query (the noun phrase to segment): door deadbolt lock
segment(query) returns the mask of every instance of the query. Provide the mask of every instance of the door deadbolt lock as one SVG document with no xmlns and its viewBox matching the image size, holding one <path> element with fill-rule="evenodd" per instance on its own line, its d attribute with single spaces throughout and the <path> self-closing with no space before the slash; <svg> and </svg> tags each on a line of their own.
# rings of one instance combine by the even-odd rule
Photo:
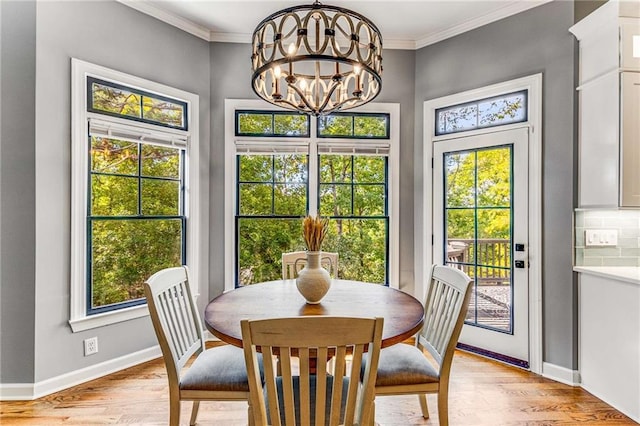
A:
<svg viewBox="0 0 640 426">
<path fill-rule="evenodd" d="M 525 268 L 525 261 L 523 260 L 515 260 L 514 265 L 515 263 L 515 268 Z"/>
</svg>

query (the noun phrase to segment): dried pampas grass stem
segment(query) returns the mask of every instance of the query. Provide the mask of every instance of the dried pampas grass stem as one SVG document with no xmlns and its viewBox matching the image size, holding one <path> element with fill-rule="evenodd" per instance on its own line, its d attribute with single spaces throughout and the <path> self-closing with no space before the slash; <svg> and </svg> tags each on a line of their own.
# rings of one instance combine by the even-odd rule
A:
<svg viewBox="0 0 640 426">
<path fill-rule="evenodd" d="M 323 219 L 319 217 L 308 216 L 303 219 L 303 235 L 308 251 L 320 251 L 323 241 L 328 229 L 328 219 Z"/>
</svg>

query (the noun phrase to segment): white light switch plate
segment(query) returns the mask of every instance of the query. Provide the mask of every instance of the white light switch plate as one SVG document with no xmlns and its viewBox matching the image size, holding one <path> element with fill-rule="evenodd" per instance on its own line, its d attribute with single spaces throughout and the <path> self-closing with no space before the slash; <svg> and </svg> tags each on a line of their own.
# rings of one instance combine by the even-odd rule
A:
<svg viewBox="0 0 640 426">
<path fill-rule="evenodd" d="M 616 246 L 618 238 L 618 231 L 615 229 L 589 229 L 585 231 L 585 246 Z"/>
</svg>

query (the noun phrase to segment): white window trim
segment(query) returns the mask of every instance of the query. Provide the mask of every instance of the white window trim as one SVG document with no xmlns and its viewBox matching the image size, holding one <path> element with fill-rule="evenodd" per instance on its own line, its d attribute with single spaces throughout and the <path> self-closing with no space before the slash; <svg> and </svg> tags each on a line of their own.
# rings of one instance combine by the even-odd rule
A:
<svg viewBox="0 0 640 426">
<path fill-rule="evenodd" d="M 416 280 L 416 297 L 422 297 L 426 287 L 426 265 L 433 261 L 433 251 L 431 237 L 433 233 L 432 225 L 433 215 L 431 207 L 433 178 L 431 165 L 433 158 L 433 143 L 442 140 L 469 136 L 522 127 L 529 127 L 529 236 L 528 259 L 530 263 L 529 272 L 529 362 L 531 371 L 540 374 L 542 370 L 542 279 L 541 271 L 542 249 L 542 213 L 541 209 L 542 203 L 542 75 L 541 73 L 443 97 L 424 102 L 423 157 L 423 167 L 422 210 L 416 213 L 416 235 L 420 236 L 415 241 L 414 267 Z M 528 120 L 525 122 L 435 136 L 435 113 L 437 109 L 479 99 L 497 96 L 520 90 L 528 90 Z"/>
<path fill-rule="evenodd" d="M 185 214 L 187 219 L 186 236 L 186 256 L 192 282 L 198 286 L 192 290 L 196 296 L 200 293 L 199 268 L 200 257 L 199 228 L 201 206 L 198 195 L 200 186 L 199 167 L 199 99 L 197 95 L 80 60 L 72 57 L 71 132 L 72 137 L 71 196 L 71 271 L 70 294 L 70 323 L 73 333 L 150 315 L 145 304 L 93 315 L 87 315 L 86 297 L 87 293 L 86 276 L 86 220 L 88 153 L 87 148 L 87 124 L 90 116 L 97 116 L 87 111 L 87 93 L 86 76 L 115 81 L 127 86 L 177 99 L 187 103 L 188 132 L 176 132 L 172 129 L 167 129 L 168 133 L 187 135 L 185 190 Z M 147 123 L 131 122 L 131 125 L 151 131 L 159 127 Z M 125 120 L 104 116 L 102 121 L 129 123 Z"/>
<path fill-rule="evenodd" d="M 225 235 L 225 292 L 235 288 L 233 280 L 235 244 L 234 221 L 236 197 L 235 192 L 236 160 L 235 142 L 244 140 L 242 136 L 235 136 L 235 111 L 239 109 L 283 111 L 260 100 L 225 99 L 225 106 Z M 389 286 L 393 288 L 399 288 L 399 183 L 400 105 L 395 103 L 370 103 L 357 108 L 354 112 L 390 113 L 390 151 L 388 156 L 389 168 L 388 182 L 389 198 Z M 315 139 L 316 135 L 315 119 L 312 117 L 310 124 L 310 138 L 295 138 L 298 144 L 308 143 L 309 139 Z M 309 170 L 309 186 L 317 186 L 317 171 Z M 315 214 L 317 210 L 317 200 L 309 199 L 309 214 Z M 353 143 L 353 139 L 343 139 L 343 141 Z M 262 138 L 272 142 L 274 138 Z M 337 138 L 332 140 L 340 143 L 341 139 Z M 308 155 L 316 155 L 315 149 Z M 261 138 L 252 138 L 253 141 Z"/>
</svg>

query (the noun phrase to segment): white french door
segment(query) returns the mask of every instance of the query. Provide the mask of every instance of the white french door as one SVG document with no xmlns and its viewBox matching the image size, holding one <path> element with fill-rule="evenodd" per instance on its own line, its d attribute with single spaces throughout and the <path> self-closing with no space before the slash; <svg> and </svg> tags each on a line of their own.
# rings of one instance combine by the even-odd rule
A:
<svg viewBox="0 0 640 426">
<path fill-rule="evenodd" d="M 434 143 L 433 192 L 433 248 L 434 262 L 446 264 L 462 269 L 475 281 L 468 313 L 459 342 L 470 349 L 528 368 L 529 359 L 528 242 L 528 127 L 523 127 L 471 136 L 440 139 Z"/>
</svg>

